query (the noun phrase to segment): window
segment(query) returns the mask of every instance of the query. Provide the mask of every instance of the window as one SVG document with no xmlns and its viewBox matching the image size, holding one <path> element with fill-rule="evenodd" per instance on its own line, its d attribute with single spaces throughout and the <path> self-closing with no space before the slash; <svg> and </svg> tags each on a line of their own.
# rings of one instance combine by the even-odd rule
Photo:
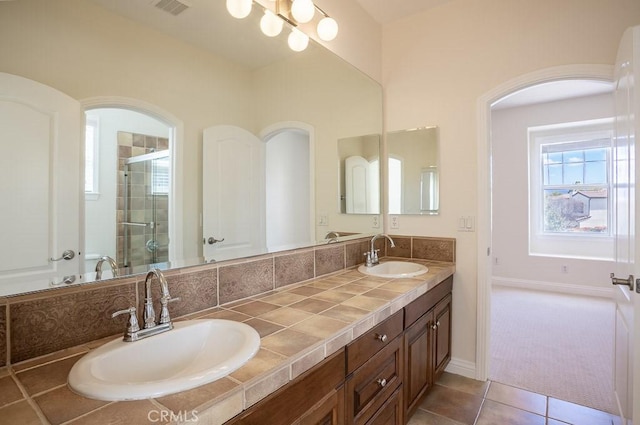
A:
<svg viewBox="0 0 640 425">
<path fill-rule="evenodd" d="M 534 255 L 602 259 L 610 259 L 613 252 L 613 238 L 611 233 L 612 207 L 611 195 L 613 119 L 603 119 L 590 121 L 529 128 L 529 254 Z"/>
<path fill-rule="evenodd" d="M 99 132 L 98 117 L 86 115 L 85 138 L 85 199 L 89 200 L 92 199 L 94 200 L 98 198 L 99 194 L 98 178 L 99 166 L 98 158 Z"/>
<path fill-rule="evenodd" d="M 152 171 L 153 175 L 152 182 L 152 193 L 156 195 L 168 195 L 169 191 L 170 181 L 170 161 L 169 157 L 162 157 L 152 161 Z"/>
<path fill-rule="evenodd" d="M 402 159 L 390 157 L 388 161 L 388 173 L 389 195 L 389 201 L 388 210 L 389 214 L 402 214 L 402 195 L 403 191 L 402 178 Z"/>
<path fill-rule="evenodd" d="M 609 234 L 609 177 L 611 149 L 611 139 L 584 140 L 586 141 L 541 143 L 540 154 L 543 181 L 541 187 L 543 211 L 543 233 L 570 232 L 574 233 L 583 232 Z"/>
</svg>

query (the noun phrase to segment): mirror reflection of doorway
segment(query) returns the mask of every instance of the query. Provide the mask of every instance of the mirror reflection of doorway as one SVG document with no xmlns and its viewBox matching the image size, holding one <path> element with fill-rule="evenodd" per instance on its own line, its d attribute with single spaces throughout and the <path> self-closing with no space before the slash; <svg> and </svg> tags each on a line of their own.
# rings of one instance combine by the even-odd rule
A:
<svg viewBox="0 0 640 425">
<path fill-rule="evenodd" d="M 130 267 L 169 261 L 169 214 L 171 178 L 171 163 L 170 148 L 172 127 L 150 115 L 124 108 L 98 108 L 86 109 L 85 178 L 85 272 L 92 272 L 101 257 L 108 256 L 116 260 L 118 267 Z"/>
</svg>

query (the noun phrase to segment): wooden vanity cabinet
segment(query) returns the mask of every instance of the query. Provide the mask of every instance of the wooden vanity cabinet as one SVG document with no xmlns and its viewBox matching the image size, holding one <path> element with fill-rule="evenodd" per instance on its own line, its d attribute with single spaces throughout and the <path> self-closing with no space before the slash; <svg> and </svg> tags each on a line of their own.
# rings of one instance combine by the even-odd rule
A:
<svg viewBox="0 0 640 425">
<path fill-rule="evenodd" d="M 345 347 L 285 386 L 229 421 L 224 425 L 404 425 L 415 411 L 418 405 L 448 364 L 451 356 L 451 294 L 453 277 L 449 277 L 396 313 L 350 343 Z"/>
<path fill-rule="evenodd" d="M 404 384 L 404 414 L 406 418 L 410 418 L 428 391 L 443 372 L 451 357 L 451 294 L 453 279 L 452 275 L 404 308 L 405 319 L 404 344 L 405 359 Z"/>
<path fill-rule="evenodd" d="M 403 312 L 400 311 L 355 340 L 346 347 L 347 353 L 347 376 L 345 385 L 346 391 L 346 425 L 369 425 L 380 424 L 403 425 L 402 385 L 404 362 L 403 327 Z"/>
<path fill-rule="evenodd" d="M 342 349 L 274 393 L 267 397 L 224 424 L 226 425 L 343 425 L 345 416 L 344 409 L 345 349 Z"/>
</svg>

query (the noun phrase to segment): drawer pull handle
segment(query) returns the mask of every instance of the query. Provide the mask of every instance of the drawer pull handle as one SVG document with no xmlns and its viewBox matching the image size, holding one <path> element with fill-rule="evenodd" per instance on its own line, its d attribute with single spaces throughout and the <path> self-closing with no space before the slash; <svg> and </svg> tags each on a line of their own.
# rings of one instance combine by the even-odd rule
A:
<svg viewBox="0 0 640 425">
<path fill-rule="evenodd" d="M 375 334 L 375 339 L 376 339 L 384 343 L 385 342 L 387 341 L 387 335 L 385 334 L 379 335 L 381 334 Z"/>
<path fill-rule="evenodd" d="M 435 330 L 438 328 L 438 324 L 436 323 L 435 323 L 431 325 L 431 327 L 434 331 Z"/>
<path fill-rule="evenodd" d="M 376 381 L 380 387 L 385 387 L 387 383 L 386 379 L 382 378 Z"/>
</svg>

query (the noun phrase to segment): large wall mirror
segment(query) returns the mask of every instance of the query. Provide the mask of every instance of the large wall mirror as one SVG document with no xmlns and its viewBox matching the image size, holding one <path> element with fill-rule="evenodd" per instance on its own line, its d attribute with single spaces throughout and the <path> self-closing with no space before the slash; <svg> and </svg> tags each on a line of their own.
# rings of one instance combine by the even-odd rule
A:
<svg viewBox="0 0 640 425">
<path fill-rule="evenodd" d="M 288 28 L 275 38 L 265 37 L 259 30 L 264 8 L 255 3 L 250 16 L 239 21 L 228 14 L 223 1 L 199 1 L 175 15 L 159 8 L 160 1 L 100 0 L 24 0 L 0 3 L 0 71 L 0 108 L 9 109 L 35 134 L 0 134 L 3 151 L 11 147 L 13 171 L 19 170 L 23 185 L 1 186 L 4 199 L 25 191 L 44 190 L 34 201 L 3 215 L 2 231 L 13 228 L 14 242 L 24 245 L 11 251 L 11 259 L 0 263 L 0 296 L 95 280 L 95 263 L 106 255 L 117 260 L 120 276 L 145 272 L 151 264 L 169 268 L 323 243 L 329 230 L 351 235 L 374 232 L 367 217 L 340 213 L 340 166 L 337 141 L 361 135 L 382 134 L 382 93 L 380 85 L 312 40 L 306 50 L 295 53 L 287 45 Z M 224 126 L 259 141 L 257 148 L 264 153 L 265 175 L 277 183 L 279 164 L 295 177 L 298 184 L 279 191 L 269 190 L 284 184 L 241 180 L 240 168 L 227 169 L 225 191 L 251 187 L 262 202 L 259 219 L 264 233 L 258 249 L 218 255 L 221 248 L 231 248 L 232 235 L 224 229 L 209 232 L 202 227 L 207 221 L 205 170 L 221 170 L 220 157 L 204 158 L 203 138 Z M 5 87 L 17 87 L 14 76 L 56 90 L 65 106 L 30 108 L 35 112 L 23 115 L 20 105 L 7 106 Z M 241 216 L 247 205 L 223 196 L 226 202 L 216 204 L 223 216 Z M 293 235 L 280 231 L 290 220 L 268 229 L 273 217 L 302 217 Z M 25 208 L 42 213 L 31 218 L 43 226 L 16 226 L 14 221 L 24 215 Z M 19 141 L 36 137 L 47 134 L 40 157 L 33 156 L 34 149 Z M 74 127 L 70 137 L 54 135 L 47 129 L 64 129 Z M 68 248 L 77 254 L 71 259 L 57 261 Z M 36 159 L 47 165 L 46 169 L 31 166 Z M 52 113 L 66 107 L 68 114 Z M 246 170 L 251 161 L 240 161 Z M 205 255 L 211 245 L 214 253 Z"/>
<path fill-rule="evenodd" d="M 434 126 L 391 132 L 387 133 L 388 169 L 388 213 L 393 214 L 436 215 L 439 211 L 438 128 Z"/>
</svg>

